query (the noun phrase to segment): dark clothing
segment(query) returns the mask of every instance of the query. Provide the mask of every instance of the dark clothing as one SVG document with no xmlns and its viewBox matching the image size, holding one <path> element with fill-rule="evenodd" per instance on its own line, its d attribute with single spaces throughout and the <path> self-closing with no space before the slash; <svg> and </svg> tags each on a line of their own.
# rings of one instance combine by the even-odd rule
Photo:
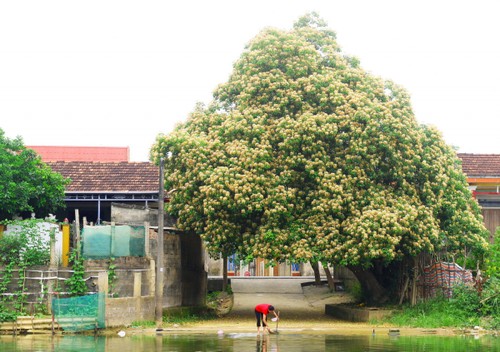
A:
<svg viewBox="0 0 500 352">
<path fill-rule="evenodd" d="M 257 327 L 260 327 L 262 323 L 263 328 L 264 327 L 268 326 L 267 325 L 264 319 L 264 315 L 268 315 L 270 312 L 270 306 L 272 311 L 274 308 L 272 305 L 268 304 L 260 304 L 255 307 L 255 313 L 257 325 Z"/>
<path fill-rule="evenodd" d="M 267 326 L 263 318 L 263 313 L 261 313 L 257 311 L 255 311 L 256 320 L 257 324 L 256 326 L 259 327 L 261 326 L 261 321 L 263 327 Z"/>
</svg>

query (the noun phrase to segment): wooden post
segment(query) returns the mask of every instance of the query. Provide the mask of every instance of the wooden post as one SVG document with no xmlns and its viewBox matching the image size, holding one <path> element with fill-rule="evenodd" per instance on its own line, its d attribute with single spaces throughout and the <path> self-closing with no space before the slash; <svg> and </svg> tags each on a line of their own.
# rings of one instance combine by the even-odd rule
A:
<svg viewBox="0 0 500 352">
<path fill-rule="evenodd" d="M 149 258 L 150 256 L 150 247 L 149 228 L 149 222 L 144 222 L 144 226 L 145 230 L 144 239 L 145 253 L 144 253 L 146 258 Z"/>
<path fill-rule="evenodd" d="M 75 209 L 75 239 L 74 248 L 76 248 L 77 252 L 77 257 L 79 257 L 80 253 L 80 229 L 79 210 L 77 209 Z"/>
<path fill-rule="evenodd" d="M 115 222 L 111 222 L 110 235 L 110 257 L 114 257 L 115 250 L 114 246 L 116 241 L 115 240 Z"/>
<path fill-rule="evenodd" d="M 53 226 L 50 230 L 50 255 L 49 274 L 49 278 L 47 284 L 48 295 L 47 304 L 47 308 L 50 313 L 52 310 L 52 300 L 54 289 L 54 283 L 57 279 L 57 260 L 55 246 L 55 234 L 56 230 Z"/>
<path fill-rule="evenodd" d="M 142 320 L 144 315 L 142 311 L 141 289 L 142 279 L 142 273 L 140 272 L 134 272 L 134 287 L 133 296 L 135 300 L 135 314 L 136 320 Z"/>
<path fill-rule="evenodd" d="M 149 295 L 151 296 L 155 295 L 155 289 L 156 277 L 155 270 L 156 266 L 155 261 L 156 260 L 150 259 L 150 267 L 148 271 L 149 289 Z"/>
<path fill-rule="evenodd" d="M 158 207 L 158 228 L 157 245 L 156 277 L 155 300 L 155 320 L 157 329 L 160 329 L 162 325 L 163 313 L 164 269 L 164 160 L 162 156 L 160 160 Z"/>
<path fill-rule="evenodd" d="M 142 280 L 142 273 L 140 272 L 134 272 L 134 282 L 133 297 L 140 297 L 142 296 L 141 292 Z"/>
<path fill-rule="evenodd" d="M 105 271 L 98 273 L 98 287 L 99 293 L 104 293 L 106 297 L 107 296 L 109 287 L 108 286 L 108 273 Z"/>
<path fill-rule="evenodd" d="M 104 272 L 99 272 L 98 275 L 98 283 L 99 295 L 98 300 L 99 298 L 98 306 L 99 304 L 98 313 L 98 321 L 103 322 L 105 322 L 105 318 L 106 302 L 108 298 L 108 274 L 105 270 Z"/>
</svg>

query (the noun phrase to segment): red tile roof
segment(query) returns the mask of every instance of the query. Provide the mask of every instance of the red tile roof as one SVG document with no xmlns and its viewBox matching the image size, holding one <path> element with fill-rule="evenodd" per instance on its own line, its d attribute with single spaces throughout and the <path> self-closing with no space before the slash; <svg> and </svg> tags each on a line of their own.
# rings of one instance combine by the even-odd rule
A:
<svg viewBox="0 0 500 352">
<path fill-rule="evenodd" d="M 462 168 L 464 172 L 469 178 L 474 177 L 486 177 L 493 178 L 500 177 L 500 154 L 473 154 L 459 153 L 458 156 L 462 161 Z"/>
<path fill-rule="evenodd" d="M 27 148 L 35 150 L 41 157 L 44 162 L 55 161 L 81 161 L 104 162 L 125 162 L 129 161 L 129 147 L 106 147 L 86 146 L 82 147 L 74 146 L 27 146 Z"/>
<path fill-rule="evenodd" d="M 45 162 L 53 170 L 72 180 L 70 184 L 66 186 L 66 192 L 97 192 L 101 193 L 112 192 L 126 192 L 130 193 L 137 192 L 158 192 L 159 188 L 159 168 L 150 162 L 84 162 L 80 161 L 64 162 Z"/>
<path fill-rule="evenodd" d="M 72 181 L 66 188 L 66 192 L 99 192 L 103 193 L 110 192 L 158 192 L 159 184 L 159 172 L 158 167 L 149 162 L 96 162 L 74 161 L 67 162 L 61 161 L 45 163 L 55 171 L 72 180 Z M 465 174 L 469 177 L 500 177 L 500 154 L 473 154 L 459 153 L 458 156 L 462 161 L 462 168 Z"/>
</svg>

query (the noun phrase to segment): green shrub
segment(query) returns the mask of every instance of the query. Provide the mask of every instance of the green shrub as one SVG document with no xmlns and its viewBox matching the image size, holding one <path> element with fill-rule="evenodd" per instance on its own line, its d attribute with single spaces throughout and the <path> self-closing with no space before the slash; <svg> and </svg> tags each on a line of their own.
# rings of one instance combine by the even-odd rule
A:
<svg viewBox="0 0 500 352">
<path fill-rule="evenodd" d="M 489 249 L 485 256 L 485 275 L 488 277 L 500 277 L 500 227 L 497 227 L 494 239 L 494 243 L 489 246 Z"/>
<path fill-rule="evenodd" d="M 85 271 L 83 260 L 76 249 L 75 249 L 70 252 L 69 257 L 69 261 L 72 265 L 73 273 L 71 277 L 66 280 L 66 286 L 67 286 L 71 296 L 81 296 L 87 294 L 88 290 L 86 283 L 84 279 Z"/>
<path fill-rule="evenodd" d="M 439 295 L 429 300 L 419 303 L 414 306 L 404 306 L 400 312 L 397 312 L 388 320 L 393 324 L 400 326 L 420 327 L 427 328 L 452 327 L 469 327 L 479 325 L 481 321 L 480 308 L 480 300 L 478 294 L 473 288 L 461 285 L 454 288 L 453 293 L 453 298 L 449 299 L 443 295 Z"/>
<path fill-rule="evenodd" d="M 27 296 L 24 291 L 25 287 L 25 274 L 27 268 L 38 265 L 47 265 L 50 261 L 50 238 L 46 237 L 46 232 L 39 225 L 44 220 L 34 219 L 25 220 L 3 221 L 2 224 L 16 227 L 15 233 L 5 234 L 0 240 L 0 264 L 4 265 L 2 276 L 0 283 L 0 293 L 5 293 L 9 289 L 9 285 L 13 279 L 15 270 L 18 270 L 17 289 L 12 296 L 0 296 L 0 321 L 6 321 L 15 320 L 16 315 L 25 314 Z"/>
<path fill-rule="evenodd" d="M 15 312 L 6 308 L 7 307 L 0 307 L 0 322 L 8 322 L 15 321 L 17 317 L 18 314 Z"/>
<path fill-rule="evenodd" d="M 469 285 L 458 285 L 453 288 L 453 293 L 452 298 L 449 299 L 449 306 L 457 310 L 461 313 L 466 314 L 472 316 L 479 316 L 481 308 L 480 297 L 476 289 Z"/>
<path fill-rule="evenodd" d="M 50 241 L 42 236 L 40 227 L 38 225 L 44 220 L 34 219 L 25 220 L 3 221 L 8 226 L 18 226 L 19 230 L 15 234 L 5 235 L 0 239 L 0 264 L 6 264 L 14 260 L 17 265 L 24 267 L 40 265 L 47 265 L 50 260 Z"/>
<path fill-rule="evenodd" d="M 500 279 L 497 277 L 490 277 L 484 285 L 480 300 L 481 306 L 481 310 L 484 316 L 485 315 L 500 316 Z"/>
</svg>

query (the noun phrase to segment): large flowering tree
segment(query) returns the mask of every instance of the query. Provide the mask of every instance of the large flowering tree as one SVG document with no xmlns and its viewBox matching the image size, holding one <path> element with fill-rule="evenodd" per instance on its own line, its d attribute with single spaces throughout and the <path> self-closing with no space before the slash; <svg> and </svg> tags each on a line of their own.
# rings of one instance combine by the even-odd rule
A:
<svg viewBox="0 0 500 352">
<path fill-rule="evenodd" d="M 228 81 L 216 89 L 212 103 L 207 107 L 199 105 L 188 120 L 168 135 L 159 135 L 151 150 L 152 160 L 168 154 L 166 188 L 176 188 L 167 209 L 178 217 L 178 227 L 201 234 L 211 252 L 229 254 L 235 252 L 248 257 L 262 257 L 278 262 L 288 260 L 332 263 L 347 266 L 357 275 L 364 289 L 370 291 L 372 301 L 382 301 L 386 297 L 380 280 L 387 265 L 423 252 L 477 250 L 486 248 L 486 233 L 477 204 L 472 198 L 455 152 L 445 144 L 437 131 L 417 123 L 406 91 L 393 83 L 371 75 L 361 68 L 357 59 L 343 55 L 333 33 L 315 13 L 300 19 L 291 31 L 265 29 L 250 42 L 237 62 Z"/>
</svg>

